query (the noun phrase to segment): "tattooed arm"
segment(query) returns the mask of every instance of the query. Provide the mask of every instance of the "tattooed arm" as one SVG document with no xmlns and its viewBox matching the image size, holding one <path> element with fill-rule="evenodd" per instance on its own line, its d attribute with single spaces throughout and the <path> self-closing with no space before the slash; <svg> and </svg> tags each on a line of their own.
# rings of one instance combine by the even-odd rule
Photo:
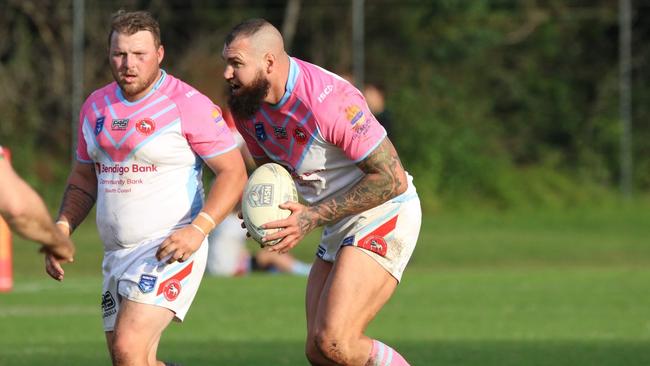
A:
<svg viewBox="0 0 650 366">
<path fill-rule="evenodd" d="M 69 177 L 59 212 L 57 223 L 62 221 L 68 224 L 58 225 L 63 226 L 62 229 L 68 229 L 64 227 L 69 225 L 68 234 L 70 235 L 86 217 L 92 208 L 96 200 L 97 194 L 97 179 L 95 173 L 93 164 L 82 163 L 76 162 Z"/>
<path fill-rule="evenodd" d="M 276 221 L 270 225 L 264 225 L 263 228 L 284 228 L 279 233 L 267 235 L 266 240 L 273 240 L 279 238 L 285 238 L 279 243 L 269 249 L 273 251 L 286 252 L 297 244 L 308 233 L 317 227 L 333 223 L 345 217 L 356 214 L 377 206 L 405 192 L 407 188 L 407 178 L 396 151 L 389 139 L 385 138 L 375 150 L 365 159 L 356 165 L 366 174 L 359 182 L 347 191 L 311 207 L 307 207 L 297 203 L 292 203 L 280 205 L 281 208 L 290 209 L 293 213 L 288 219 Z"/>
<path fill-rule="evenodd" d="M 76 162 L 70 175 L 68 181 L 64 194 L 57 221 L 57 225 L 62 232 L 68 236 L 70 236 L 76 227 L 85 219 L 95 202 L 97 194 L 97 181 L 93 164 L 82 163 Z M 62 281 L 64 277 L 64 271 L 61 264 L 64 262 L 49 252 L 45 252 L 45 271 L 55 280 Z"/>
</svg>

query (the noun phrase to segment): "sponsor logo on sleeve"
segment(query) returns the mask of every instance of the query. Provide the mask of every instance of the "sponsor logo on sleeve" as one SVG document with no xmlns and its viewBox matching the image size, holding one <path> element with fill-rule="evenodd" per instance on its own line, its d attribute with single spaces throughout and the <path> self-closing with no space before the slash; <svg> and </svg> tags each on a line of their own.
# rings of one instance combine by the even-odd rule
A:
<svg viewBox="0 0 650 366">
<path fill-rule="evenodd" d="M 329 84 L 331 85 L 327 85 L 319 95 L 318 98 L 318 102 L 321 103 L 325 100 L 327 96 L 331 93 L 333 89 L 333 85 Z"/>
<path fill-rule="evenodd" d="M 118 130 L 126 130 L 128 126 L 129 119 L 127 118 L 125 119 L 113 119 L 111 125 L 111 130 L 115 131 Z"/>
<path fill-rule="evenodd" d="M 219 124 L 220 122 L 223 123 L 224 121 L 223 117 L 219 110 L 215 108 L 212 112 L 212 119 L 213 119 L 215 123 Z"/>
<path fill-rule="evenodd" d="M 155 130 L 155 123 L 152 119 L 148 118 L 144 118 L 142 119 L 137 121 L 135 125 L 136 130 L 141 134 L 147 136 L 152 134 Z"/>
<path fill-rule="evenodd" d="M 154 290 L 157 279 L 157 277 L 152 275 L 146 274 L 142 274 L 139 281 L 138 286 L 142 293 L 148 293 Z"/>
<path fill-rule="evenodd" d="M 95 121 L 95 125 L 94 132 L 96 136 L 99 135 L 99 134 L 103 129 L 105 118 L 105 116 L 101 116 Z"/>
</svg>

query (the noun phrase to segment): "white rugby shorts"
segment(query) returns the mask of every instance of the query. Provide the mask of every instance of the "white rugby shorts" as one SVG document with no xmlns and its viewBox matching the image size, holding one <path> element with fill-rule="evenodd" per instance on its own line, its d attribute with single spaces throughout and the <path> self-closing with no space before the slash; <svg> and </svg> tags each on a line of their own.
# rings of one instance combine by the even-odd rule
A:
<svg viewBox="0 0 650 366">
<path fill-rule="evenodd" d="M 164 261 L 158 261 L 155 256 L 159 246 L 166 237 L 145 242 L 137 246 L 105 252 L 103 263 L 103 275 L 102 306 L 104 331 L 113 331 L 121 300 L 125 298 L 135 302 L 160 306 L 169 309 L 175 313 L 174 320 L 182 322 L 198 290 L 205 269 L 208 246 L 206 238 L 200 248 L 188 259 L 182 263 L 176 262 L 168 264 Z"/>
<path fill-rule="evenodd" d="M 341 246 L 356 246 L 376 261 L 395 278 L 400 281 L 405 268 L 416 246 L 421 224 L 421 210 L 419 198 L 409 175 L 408 188 L 403 194 L 374 208 L 341 220 L 335 224 L 324 227 L 320 245 L 317 252 L 317 256 L 326 262 L 334 262 Z"/>
</svg>

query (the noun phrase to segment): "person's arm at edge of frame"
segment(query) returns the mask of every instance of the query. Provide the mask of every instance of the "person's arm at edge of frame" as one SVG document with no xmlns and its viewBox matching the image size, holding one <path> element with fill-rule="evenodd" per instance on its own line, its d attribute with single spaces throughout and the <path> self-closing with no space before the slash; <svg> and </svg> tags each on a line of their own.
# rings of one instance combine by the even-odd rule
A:
<svg viewBox="0 0 650 366">
<path fill-rule="evenodd" d="M 63 262 L 72 262 L 75 248 L 73 244 L 55 225 L 43 201 L 36 191 L 27 184 L 13 169 L 7 159 L 0 158 L 0 192 L 4 192 L 0 197 L 0 215 L 5 219 L 12 230 L 24 238 L 40 243 L 43 251 L 49 252 Z"/>
<path fill-rule="evenodd" d="M 205 164 L 214 172 L 216 179 L 209 191 L 201 212 L 191 224 L 173 233 L 161 245 L 155 256 L 160 260 L 171 254 L 167 262 L 183 261 L 199 248 L 205 236 L 228 215 L 240 200 L 247 178 L 245 166 L 239 149 L 233 149 L 223 154 L 204 160 Z M 194 240 L 190 238 L 200 238 L 200 240 Z"/>
<path fill-rule="evenodd" d="M 381 143 L 363 160 L 356 165 L 366 174 L 358 183 L 345 192 L 312 206 L 305 206 L 299 203 L 290 202 L 280 205 L 281 208 L 288 209 L 293 212 L 288 218 L 263 225 L 262 228 L 284 228 L 284 230 L 268 235 L 263 239 L 267 241 L 280 238 L 284 238 L 281 242 L 269 248 L 269 250 L 285 253 L 299 243 L 309 232 L 317 227 L 335 222 L 345 217 L 373 208 L 405 192 L 407 188 L 407 177 L 397 153 L 388 137 L 384 137 Z"/>
<path fill-rule="evenodd" d="M 57 225 L 62 232 L 68 236 L 76 229 L 87 216 L 95 203 L 97 195 L 97 179 L 93 164 L 89 163 L 83 163 L 77 161 L 74 164 L 66 185 L 57 220 Z M 47 253 L 45 258 L 46 268 L 46 272 L 53 278 L 59 281 L 63 281 L 64 273 L 60 260 Z"/>
</svg>

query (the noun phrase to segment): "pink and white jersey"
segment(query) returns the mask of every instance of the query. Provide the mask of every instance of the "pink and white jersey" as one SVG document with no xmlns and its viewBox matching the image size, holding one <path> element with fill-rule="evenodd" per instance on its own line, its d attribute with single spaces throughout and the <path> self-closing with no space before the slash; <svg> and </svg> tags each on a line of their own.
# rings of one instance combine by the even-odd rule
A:
<svg viewBox="0 0 650 366">
<path fill-rule="evenodd" d="M 346 190 L 363 178 L 363 173 L 355 164 L 367 157 L 382 141 L 386 135 L 386 131 L 371 113 L 361 92 L 344 79 L 317 66 L 294 58 L 290 58 L 290 70 L 285 94 L 277 105 L 263 104 L 252 120 L 238 120 L 236 124 L 245 140 L 252 155 L 258 158 L 268 157 L 284 165 L 291 172 L 299 192 L 307 202 L 312 203 L 325 199 L 342 190 Z"/>
<path fill-rule="evenodd" d="M 188 224 L 199 212 L 203 205 L 202 160 L 216 156 L 236 148 L 236 144 L 218 108 L 209 99 L 187 84 L 162 71 L 162 76 L 150 92 L 138 101 L 130 102 L 123 97 L 121 89 L 113 82 L 91 94 L 81 107 L 77 157 L 80 162 L 94 164 L 98 183 L 96 218 L 99 234 L 107 250 L 131 247 L 147 240 L 151 240 L 168 235 L 171 231 Z"/>
</svg>

